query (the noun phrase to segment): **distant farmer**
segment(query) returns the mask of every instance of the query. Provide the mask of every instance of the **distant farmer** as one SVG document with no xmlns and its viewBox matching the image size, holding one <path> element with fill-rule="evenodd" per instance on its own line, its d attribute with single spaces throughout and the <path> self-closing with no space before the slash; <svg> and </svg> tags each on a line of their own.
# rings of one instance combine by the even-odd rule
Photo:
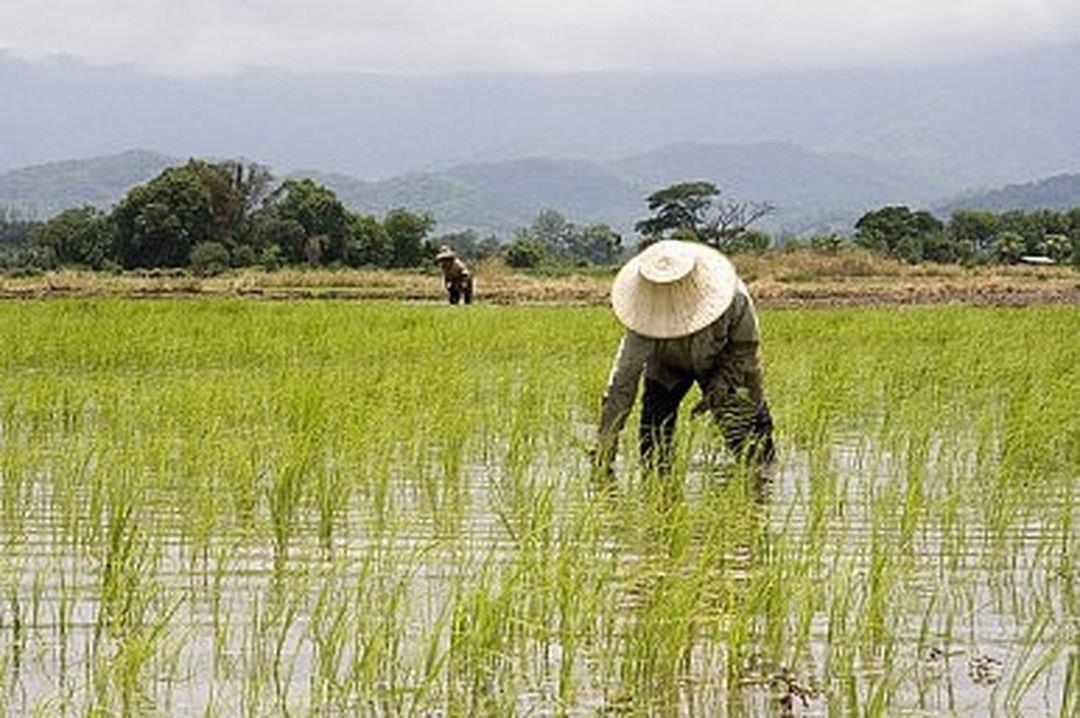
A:
<svg viewBox="0 0 1080 718">
<path fill-rule="evenodd" d="M 455 305 L 461 300 L 466 304 L 471 304 L 473 291 L 473 282 L 472 277 L 466 265 L 460 260 L 449 246 L 443 244 L 436 255 L 435 260 L 440 266 L 443 274 L 444 284 L 448 294 L 450 304 Z"/>
<path fill-rule="evenodd" d="M 696 381 L 704 398 L 692 413 L 710 412 L 722 431 L 728 448 L 739 457 L 752 462 L 771 462 L 775 454 L 770 413 L 764 395 L 759 349 L 759 327 L 752 301 L 729 260 L 718 251 L 697 242 L 663 240 L 652 245 L 622 266 L 614 281 L 611 300 L 615 314 L 627 330 L 619 346 L 603 400 L 595 460 L 597 468 L 609 472 L 617 450 L 618 436 L 634 403 L 641 374 L 645 376 L 639 440 L 642 462 L 645 467 L 667 473 L 671 467 L 675 425 L 680 402 Z"/>
</svg>

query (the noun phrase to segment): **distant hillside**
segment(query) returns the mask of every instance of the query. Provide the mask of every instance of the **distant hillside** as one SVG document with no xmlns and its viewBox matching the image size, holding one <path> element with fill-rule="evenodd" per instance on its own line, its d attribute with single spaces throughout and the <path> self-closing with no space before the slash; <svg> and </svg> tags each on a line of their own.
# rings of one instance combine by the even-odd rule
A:
<svg viewBox="0 0 1080 718">
<path fill-rule="evenodd" d="M 128 189 L 154 177 L 167 167 L 179 163 L 177 159 L 146 150 L 133 150 L 114 155 L 50 163 L 13 170 L 0 175 L 0 206 L 15 209 L 22 215 L 37 218 L 46 218 L 64 209 L 86 205 L 108 208 L 125 194 Z"/>
<path fill-rule="evenodd" d="M 346 204 L 357 210 L 379 214 L 397 206 L 431 212 L 437 221 L 439 231 L 472 228 L 505 236 L 530 223 L 541 209 L 555 209 L 577 222 L 602 222 L 627 229 L 644 208 L 643 189 L 600 164 L 585 161 L 542 158 L 532 158 L 499 162 L 456 166 L 441 172 L 407 175 L 377 182 L 365 182 L 342 175 L 313 172 L 296 173 L 313 177 L 334 189 Z"/>
<path fill-rule="evenodd" d="M 923 202 L 943 194 L 942 185 L 895 170 L 880 162 L 852 154 L 810 152 L 792 143 L 761 143 L 749 145 L 710 145 L 698 143 L 682 143 L 661 148 L 610 163 L 622 174 L 633 177 L 639 185 L 653 189 L 688 178 L 705 178 L 715 181 L 727 196 L 742 200 L 769 201 L 778 208 L 771 224 L 798 230 L 840 222 L 848 225 L 848 217 L 857 216 L 867 209 L 891 202 Z"/>
<path fill-rule="evenodd" d="M 999 189 L 960 198 L 942 206 L 939 211 L 945 215 L 961 209 L 983 209 L 996 211 L 1041 209 L 1064 210 L 1080 207 L 1080 174 L 1061 174 L 1038 181 L 1021 184 L 1011 184 Z"/>
<path fill-rule="evenodd" d="M 852 155 L 813 153 L 788 143 L 745 145 L 711 145 L 686 142 L 607 162 L 542 158 L 459 165 L 437 172 L 406 175 L 378 182 L 356 180 L 345 175 L 314 172 L 296 173 L 313 177 L 333 188 L 350 207 L 378 214 L 398 205 L 433 213 L 441 230 L 471 227 L 505 236 L 530 223 L 541 209 L 552 207 L 577 222 L 605 222 L 627 233 L 647 212 L 645 197 L 653 191 L 676 181 L 703 179 L 715 181 L 729 198 L 770 202 L 778 208 L 761 226 L 796 231 L 821 228 L 847 228 L 864 210 L 891 202 L 922 203 L 942 193 L 937 186 L 889 169 L 873 161 Z"/>
<path fill-rule="evenodd" d="M 504 237 L 531 223 L 541 209 L 555 209 L 577 223 L 606 223 L 626 233 L 647 214 L 646 195 L 676 181 L 704 179 L 716 182 L 728 199 L 771 202 L 777 209 L 760 226 L 775 230 L 847 229 L 864 210 L 893 202 L 923 204 L 944 193 L 936 186 L 855 155 L 811 152 L 790 143 L 731 145 L 680 143 L 605 162 L 541 157 L 456 165 L 434 172 L 405 174 L 380 181 L 362 181 L 344 174 L 313 171 L 290 173 L 294 176 L 309 176 L 331 187 L 350 208 L 380 215 L 395 207 L 432 212 L 440 232 L 470 228 Z M 153 177 L 168 166 L 183 161 L 152 152 L 134 151 L 112 156 L 60 162 L 0 173 L 0 206 L 11 206 L 44 218 L 64 208 L 90 204 L 105 208 L 114 203 L 130 188 Z"/>
<path fill-rule="evenodd" d="M 656 147 L 685 142 L 744 146 L 764 142 L 788 142 L 820 153 L 851 152 L 946 186 L 949 192 L 1080 170 L 1080 41 L 1064 45 L 964 63 L 944 63 L 906 67 L 751 73 L 622 73 L 387 75 L 357 73 L 309 73 L 254 69 L 220 77 L 190 78 L 163 77 L 123 67 L 97 67 L 68 60 L 30 62 L 0 53 L 0 97 L 7 100 L 0 114 L 0 170 L 69 157 L 100 155 L 115 147 L 152 147 L 177 156 L 248 156 L 283 169 L 313 167 L 371 180 L 533 156 L 598 161 L 644 153 Z"/>
</svg>

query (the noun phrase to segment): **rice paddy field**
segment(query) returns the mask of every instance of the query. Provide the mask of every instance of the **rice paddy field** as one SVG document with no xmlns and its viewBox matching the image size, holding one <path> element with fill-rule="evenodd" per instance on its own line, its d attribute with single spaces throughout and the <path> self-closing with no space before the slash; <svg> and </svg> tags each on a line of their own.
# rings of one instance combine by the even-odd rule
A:
<svg viewBox="0 0 1080 718">
<path fill-rule="evenodd" d="M 637 467 L 633 416 L 624 433 L 615 486 L 594 483 L 587 456 L 619 328 L 605 307 L 458 307 L 378 302 L 98 298 L 7 301 L 0 311 L 0 715 L 420 715 L 672 715 L 677 716 L 1080 715 L 1080 307 L 929 307 L 762 311 L 766 383 L 778 431 L 779 461 L 764 473 L 733 464 L 706 417 L 681 417 L 676 472 L 669 478 L 644 475 Z"/>
</svg>

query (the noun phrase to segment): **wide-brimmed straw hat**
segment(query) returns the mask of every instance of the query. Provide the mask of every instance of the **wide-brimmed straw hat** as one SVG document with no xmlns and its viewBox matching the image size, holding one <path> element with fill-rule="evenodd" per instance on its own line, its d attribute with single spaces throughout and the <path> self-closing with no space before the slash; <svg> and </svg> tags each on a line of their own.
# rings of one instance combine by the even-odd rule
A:
<svg viewBox="0 0 1080 718">
<path fill-rule="evenodd" d="M 630 260 L 620 269 L 613 283 L 611 298 L 613 308 L 618 320 L 633 332 L 650 338 L 665 339 L 689 335 L 707 326 L 720 317 L 731 303 L 736 289 L 737 275 L 731 262 L 717 250 L 696 242 L 672 240 L 662 240 L 652 245 Z"/>
<path fill-rule="evenodd" d="M 440 246 L 436 255 L 435 256 L 435 261 L 439 261 L 456 258 L 455 252 L 447 245 Z"/>
</svg>

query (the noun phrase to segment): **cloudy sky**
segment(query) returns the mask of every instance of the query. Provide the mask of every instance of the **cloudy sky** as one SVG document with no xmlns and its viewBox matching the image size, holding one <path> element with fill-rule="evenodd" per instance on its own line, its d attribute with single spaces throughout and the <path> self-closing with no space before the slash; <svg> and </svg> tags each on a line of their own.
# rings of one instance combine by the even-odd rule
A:
<svg viewBox="0 0 1080 718">
<path fill-rule="evenodd" d="M 0 0 L 0 51 L 35 60 L 63 54 L 97 64 L 123 64 L 172 75 L 217 75 L 253 66 L 298 70 L 350 70 L 424 74 L 460 71 L 511 71 L 550 72 L 606 70 L 703 71 L 809 68 L 906 64 L 967 59 L 1080 40 L 1080 0 L 641 0 L 129 0 Z"/>
</svg>

